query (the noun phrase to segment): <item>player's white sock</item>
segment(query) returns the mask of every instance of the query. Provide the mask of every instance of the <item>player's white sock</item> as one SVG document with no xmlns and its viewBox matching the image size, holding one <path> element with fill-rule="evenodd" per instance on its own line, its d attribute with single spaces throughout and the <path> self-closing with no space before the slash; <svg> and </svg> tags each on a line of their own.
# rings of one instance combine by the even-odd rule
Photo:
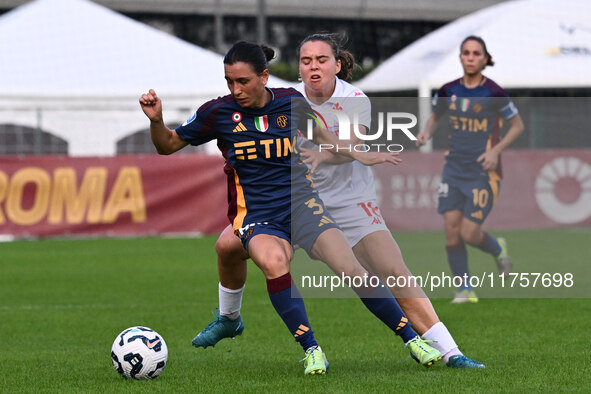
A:
<svg viewBox="0 0 591 394">
<path fill-rule="evenodd" d="M 445 363 L 447 363 L 450 357 L 454 355 L 462 354 L 450 333 L 446 327 L 442 322 L 437 322 L 421 336 L 425 340 L 431 340 L 436 342 L 429 343 L 429 345 L 438 350 L 442 354 L 442 358 Z"/>
<path fill-rule="evenodd" d="M 219 283 L 219 308 L 221 316 L 225 316 L 233 320 L 237 318 L 240 314 L 241 305 L 244 286 L 239 289 L 232 289 L 226 288 Z"/>
</svg>

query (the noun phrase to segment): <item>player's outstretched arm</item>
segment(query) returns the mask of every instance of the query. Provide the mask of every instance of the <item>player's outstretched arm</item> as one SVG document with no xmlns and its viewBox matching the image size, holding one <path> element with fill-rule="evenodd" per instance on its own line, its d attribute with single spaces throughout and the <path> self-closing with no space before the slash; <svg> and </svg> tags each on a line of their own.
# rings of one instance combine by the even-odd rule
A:
<svg viewBox="0 0 591 394">
<path fill-rule="evenodd" d="M 425 145 L 434 133 L 437 127 L 439 120 L 435 114 L 431 114 L 425 126 L 424 130 L 417 135 L 416 147 L 417 146 Z"/>
<path fill-rule="evenodd" d="M 371 166 L 384 163 L 388 163 L 396 165 L 403 161 L 398 157 L 399 153 L 387 152 L 357 152 L 352 148 L 351 144 L 344 144 L 334 135 L 317 127 L 313 128 L 313 141 L 319 146 L 321 150 L 326 150 L 330 152 L 346 156 L 358 161 L 364 165 Z"/>
<path fill-rule="evenodd" d="M 139 100 L 140 105 L 144 113 L 150 120 L 150 129 L 152 141 L 158 153 L 167 155 L 175 152 L 187 145 L 188 143 L 181 139 L 175 131 L 170 129 L 164 124 L 162 112 L 162 102 L 153 89 L 151 89 L 146 93 L 142 94 Z"/>
</svg>

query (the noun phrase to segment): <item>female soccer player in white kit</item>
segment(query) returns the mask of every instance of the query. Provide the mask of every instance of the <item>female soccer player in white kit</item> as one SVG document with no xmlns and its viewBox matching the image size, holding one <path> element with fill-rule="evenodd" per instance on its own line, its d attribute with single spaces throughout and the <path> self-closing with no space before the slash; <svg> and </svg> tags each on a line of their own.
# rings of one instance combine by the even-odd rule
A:
<svg viewBox="0 0 591 394">
<path fill-rule="evenodd" d="M 312 176 L 315 185 L 325 205 L 343 231 L 357 258 L 368 270 L 376 274 L 386 283 L 386 277 L 412 276 L 404 262 L 400 250 L 381 217 L 377 202 L 373 174 L 368 167 L 341 156 L 320 150 L 310 142 L 305 142 L 301 154 L 313 171 Z M 304 39 L 299 47 L 300 70 L 302 81 L 296 88 L 306 97 L 313 109 L 322 115 L 330 132 L 338 132 L 338 118 L 325 110 L 342 111 L 350 115 L 358 114 L 359 124 L 369 129 L 371 117 L 370 101 L 363 92 L 343 80 L 350 77 L 354 62 L 352 54 L 342 50 L 332 34 L 313 34 Z M 234 336 L 224 325 L 231 326 L 233 321 L 243 327 L 240 315 L 241 300 L 246 276 L 246 253 L 238 249 L 232 233 L 224 230 L 216 245 L 220 283 L 219 289 L 221 318 L 203 332 L 217 341 L 225 337 Z M 440 321 L 425 293 L 418 286 L 399 289 L 391 289 L 413 326 L 423 339 L 435 341 L 430 345 L 439 350 L 448 367 L 465 368 L 484 368 L 484 364 L 470 359 L 463 355 L 445 325 Z M 361 142 L 353 138 L 350 145 L 355 145 Z"/>
</svg>

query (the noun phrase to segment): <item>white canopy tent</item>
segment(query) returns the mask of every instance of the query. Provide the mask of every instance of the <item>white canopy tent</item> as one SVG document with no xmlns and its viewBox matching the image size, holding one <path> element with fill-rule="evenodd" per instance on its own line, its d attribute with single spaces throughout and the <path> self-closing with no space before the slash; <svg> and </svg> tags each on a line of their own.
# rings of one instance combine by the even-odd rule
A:
<svg viewBox="0 0 591 394">
<path fill-rule="evenodd" d="M 446 25 L 416 41 L 387 60 L 355 85 L 367 92 L 392 92 L 406 90 L 418 90 L 419 102 L 419 129 L 422 130 L 430 114 L 430 102 L 420 97 L 430 97 L 433 90 L 452 80 L 459 78 L 463 74 L 459 59 L 459 46 L 466 36 L 475 35 L 483 38 L 496 65 L 487 68 L 483 72 L 505 88 L 558 88 L 591 87 L 591 4 L 586 0 L 515 0 L 501 3 L 470 14 Z M 427 152 L 432 149 L 432 140 L 420 150 Z"/>
<path fill-rule="evenodd" d="M 165 121 L 172 125 L 183 123 L 199 105 L 208 100 L 228 93 L 223 74 L 222 56 L 181 40 L 86 0 L 36 0 L 0 16 L 0 124 L 11 124 L 43 129 L 68 141 L 70 156 L 111 155 L 116 154 L 116 142 L 123 137 L 148 127 L 148 121 L 141 111 L 138 102 L 139 95 L 150 88 L 155 89 L 163 101 Z M 285 81 L 271 77 L 269 86 L 287 86 Z"/>
<path fill-rule="evenodd" d="M 385 92 L 418 89 L 420 97 L 429 97 L 432 90 L 463 75 L 459 59 L 459 45 L 464 38 L 470 35 L 482 36 L 496 64 L 486 69 L 484 73 L 505 88 L 556 88 L 591 87 L 591 9 L 591 3 L 586 0 L 517 0 L 500 3 L 458 19 L 427 35 L 408 46 L 383 63 L 356 85 L 367 92 Z"/>
</svg>

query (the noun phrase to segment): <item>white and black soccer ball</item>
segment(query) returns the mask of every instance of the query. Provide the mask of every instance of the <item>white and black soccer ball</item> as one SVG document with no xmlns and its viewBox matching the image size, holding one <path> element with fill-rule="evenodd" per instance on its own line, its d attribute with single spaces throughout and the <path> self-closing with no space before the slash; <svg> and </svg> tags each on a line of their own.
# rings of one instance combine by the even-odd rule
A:
<svg viewBox="0 0 591 394">
<path fill-rule="evenodd" d="M 113 344 L 111 354 L 112 363 L 116 371 L 125 378 L 131 378 L 140 380 L 149 379 L 154 379 L 162 373 L 166 365 L 168 356 L 168 350 L 164 339 L 155 331 L 149 328 L 140 326 L 134 326 L 123 331 L 118 335 Z"/>
</svg>

